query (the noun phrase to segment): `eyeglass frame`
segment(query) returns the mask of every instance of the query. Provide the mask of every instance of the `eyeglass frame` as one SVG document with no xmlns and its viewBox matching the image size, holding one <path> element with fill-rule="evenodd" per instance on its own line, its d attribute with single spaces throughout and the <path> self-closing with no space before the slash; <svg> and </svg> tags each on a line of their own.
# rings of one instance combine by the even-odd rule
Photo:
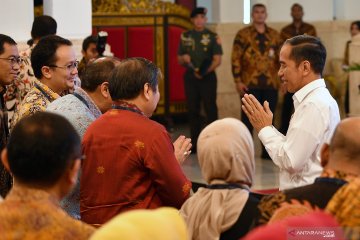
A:
<svg viewBox="0 0 360 240">
<path fill-rule="evenodd" d="M 16 62 L 19 66 L 23 63 L 24 59 L 19 56 L 19 57 L 12 56 L 7 58 L 1 58 L 0 56 L 0 59 L 9 61 L 12 67 L 13 66 L 14 66 Z"/>
<path fill-rule="evenodd" d="M 77 69 L 79 65 L 79 61 L 77 60 L 72 63 L 69 63 L 69 64 L 65 66 L 49 65 L 47 66 L 50 67 L 59 68 L 64 69 L 70 72 L 72 72 L 75 68 Z"/>
</svg>

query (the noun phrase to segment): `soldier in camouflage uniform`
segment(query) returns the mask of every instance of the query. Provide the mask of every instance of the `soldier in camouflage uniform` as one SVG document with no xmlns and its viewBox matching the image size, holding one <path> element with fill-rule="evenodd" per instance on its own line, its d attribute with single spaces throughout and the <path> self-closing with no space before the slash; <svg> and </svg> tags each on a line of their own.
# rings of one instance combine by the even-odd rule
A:
<svg viewBox="0 0 360 240">
<path fill-rule="evenodd" d="M 182 33 L 178 52 L 178 62 L 186 68 L 186 72 L 184 75 L 184 82 L 190 126 L 191 135 L 193 147 L 192 151 L 196 153 L 196 145 L 198 136 L 202 128 L 202 123 L 200 114 L 201 104 L 202 102 L 206 115 L 206 125 L 218 119 L 218 112 L 216 102 L 217 78 L 214 70 L 220 65 L 222 52 L 221 41 L 217 34 L 205 28 L 206 21 L 207 21 L 205 8 L 200 7 L 193 10 L 191 14 L 191 20 L 194 25 L 194 29 L 186 32 Z"/>
</svg>

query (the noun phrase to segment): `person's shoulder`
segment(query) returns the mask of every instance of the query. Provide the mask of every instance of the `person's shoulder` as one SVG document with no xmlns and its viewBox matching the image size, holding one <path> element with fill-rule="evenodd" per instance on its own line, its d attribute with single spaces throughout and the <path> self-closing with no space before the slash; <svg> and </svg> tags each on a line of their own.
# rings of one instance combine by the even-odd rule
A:
<svg viewBox="0 0 360 240">
<path fill-rule="evenodd" d="M 309 23 L 305 22 L 303 22 L 303 25 L 308 28 L 312 28 L 315 29 L 315 26 Z"/>
<path fill-rule="evenodd" d="M 59 236 L 60 235 L 62 235 L 62 232 L 71 229 L 71 232 L 64 233 L 64 236 L 66 236 L 72 239 L 87 239 L 92 235 L 95 230 L 95 228 L 85 223 L 78 220 L 74 219 L 71 217 L 61 209 L 58 209 L 58 210 L 54 212 L 57 212 L 56 217 L 54 214 L 54 220 L 59 220 L 62 222 L 61 227 L 59 225 L 58 228 L 54 225 L 55 229 L 54 230 L 57 228 Z"/>
<path fill-rule="evenodd" d="M 290 31 L 293 27 L 292 23 L 290 24 L 289 24 L 285 26 L 281 29 L 281 32 L 285 32 Z"/>
<path fill-rule="evenodd" d="M 267 30 L 270 34 L 274 34 L 279 35 L 279 32 L 273 28 L 268 26 L 266 26 Z"/>
<path fill-rule="evenodd" d="M 209 34 L 213 36 L 217 36 L 218 34 L 215 32 L 207 28 L 205 28 L 204 31 L 204 33 Z"/>
<path fill-rule="evenodd" d="M 72 104 L 78 99 L 72 94 L 68 94 L 64 96 L 57 99 L 56 99 L 47 106 L 47 109 L 54 110 L 56 109 L 54 108 L 65 107 L 73 107 L 73 105 Z"/>
<path fill-rule="evenodd" d="M 182 31 L 181 36 L 185 37 L 188 37 L 192 35 L 193 34 L 193 30 L 188 30 L 183 32 Z"/>
<path fill-rule="evenodd" d="M 253 26 L 248 26 L 243 28 L 242 28 L 238 30 L 237 34 L 248 34 L 253 31 L 254 27 L 253 29 Z"/>
</svg>

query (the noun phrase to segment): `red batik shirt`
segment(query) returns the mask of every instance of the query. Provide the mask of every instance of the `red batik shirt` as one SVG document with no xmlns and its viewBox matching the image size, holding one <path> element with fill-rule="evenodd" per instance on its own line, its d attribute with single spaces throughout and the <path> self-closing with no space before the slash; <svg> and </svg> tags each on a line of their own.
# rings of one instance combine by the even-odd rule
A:
<svg viewBox="0 0 360 240">
<path fill-rule="evenodd" d="M 86 156 L 82 166 L 80 201 L 81 220 L 91 224 L 102 224 L 121 212 L 134 209 L 152 209 L 164 206 L 180 207 L 189 196 L 191 183 L 185 176 L 174 154 L 174 149 L 169 136 L 165 128 L 142 114 L 136 106 L 128 106 L 128 110 L 114 109 L 110 110 L 90 125 L 83 138 L 83 151 Z"/>
</svg>

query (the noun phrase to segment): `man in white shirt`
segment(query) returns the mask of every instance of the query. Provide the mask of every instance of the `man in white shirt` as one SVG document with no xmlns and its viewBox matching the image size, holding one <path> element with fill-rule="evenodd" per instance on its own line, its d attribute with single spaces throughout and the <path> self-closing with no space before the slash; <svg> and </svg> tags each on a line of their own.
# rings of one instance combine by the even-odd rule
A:
<svg viewBox="0 0 360 240">
<path fill-rule="evenodd" d="M 327 89 L 323 78 L 321 78 L 326 58 L 326 49 L 318 38 L 313 37 L 306 35 L 301 35 L 286 40 L 280 52 L 280 67 L 278 74 L 288 92 L 295 93 L 293 97 L 295 111 L 292 117 L 286 136 L 282 134 L 272 125 L 273 115 L 269 108 L 269 104 L 266 100 L 262 106 L 253 95 L 246 94 L 242 99 L 243 104 L 242 108 L 253 126 L 256 130 L 261 141 L 264 145 L 274 163 L 280 168 L 280 190 L 297 187 L 313 183 L 314 179 L 319 176 L 322 170 L 320 162 L 320 151 L 323 144 L 329 140 L 336 126 L 340 120 L 338 105 Z"/>
</svg>

